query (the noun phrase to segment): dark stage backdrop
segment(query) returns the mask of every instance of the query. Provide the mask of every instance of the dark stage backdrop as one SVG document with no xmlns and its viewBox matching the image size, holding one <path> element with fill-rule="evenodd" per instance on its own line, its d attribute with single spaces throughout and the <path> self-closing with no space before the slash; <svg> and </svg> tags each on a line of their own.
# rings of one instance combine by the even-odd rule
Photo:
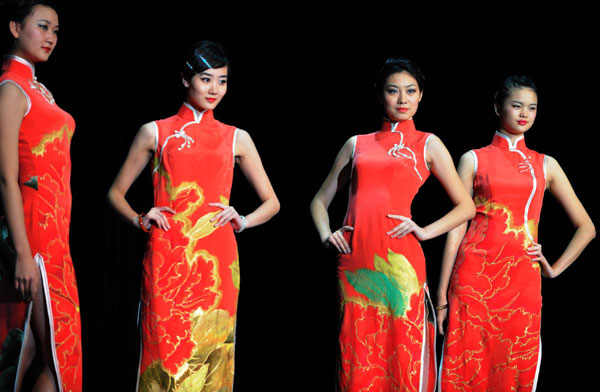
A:
<svg viewBox="0 0 600 392">
<path fill-rule="evenodd" d="M 251 132 L 281 202 L 281 212 L 269 223 L 238 235 L 242 278 L 237 330 L 236 391 L 279 391 L 294 387 L 308 391 L 330 391 L 334 389 L 337 316 L 335 255 L 322 249 L 309 216 L 309 204 L 345 140 L 354 134 L 372 132 L 380 125 L 382 114 L 372 92 L 373 76 L 388 56 L 409 56 L 419 64 L 428 79 L 415 121 L 418 129 L 437 133 L 457 161 L 464 151 L 489 144 L 497 124 L 491 105 L 495 84 L 508 73 L 525 73 L 533 78 L 540 90 L 538 119 L 527 137 L 529 147 L 556 157 L 594 220 L 599 223 L 595 192 L 598 172 L 597 121 L 599 11 L 591 2 L 572 1 L 534 7 L 526 2 L 421 2 L 333 1 L 235 5 L 230 2 L 77 1 L 64 4 L 59 46 L 49 62 L 38 67 L 38 76 L 78 122 L 72 145 L 72 175 L 73 203 L 71 243 L 80 291 L 83 332 L 85 391 L 133 390 L 136 378 L 138 341 L 136 324 L 142 259 L 147 235 L 120 221 L 106 204 L 105 195 L 140 125 L 176 113 L 184 94 L 178 74 L 180 51 L 189 43 L 203 38 L 223 43 L 232 63 L 228 94 L 216 111 L 216 118 Z M 596 376 L 592 358 L 597 357 L 598 337 L 590 318 L 597 306 L 598 248 L 594 242 L 562 277 L 543 281 L 543 352 L 539 390 L 587 390 Z M 548 259 L 556 259 L 569 239 L 573 228 L 559 205 L 548 194 L 542 216 L 540 239 Z M 424 226 L 447 211 L 450 205 L 440 184 L 432 176 L 413 204 L 414 221 Z M 153 202 L 149 168 L 145 170 L 127 197 L 136 211 L 147 211 Z M 255 207 L 258 200 L 240 172 L 236 172 L 231 202 L 243 214 Z M 444 237 L 424 243 L 431 289 L 435 292 Z M 343 190 L 331 208 L 333 227 L 340 226 L 348 198 Z"/>
</svg>

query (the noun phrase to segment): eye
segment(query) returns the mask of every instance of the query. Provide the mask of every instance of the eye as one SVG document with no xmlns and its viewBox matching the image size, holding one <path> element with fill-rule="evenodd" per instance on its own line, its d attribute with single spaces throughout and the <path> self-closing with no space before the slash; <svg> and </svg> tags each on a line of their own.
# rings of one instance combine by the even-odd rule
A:
<svg viewBox="0 0 600 392">
<path fill-rule="evenodd" d="M 410 94 L 413 94 L 417 92 L 418 91 L 414 88 L 411 88 L 406 91 Z"/>
<path fill-rule="evenodd" d="M 49 27 L 47 25 L 43 24 L 38 24 L 38 26 L 41 30 L 46 31 L 48 31 Z"/>
<path fill-rule="evenodd" d="M 220 81 L 219 79 L 219 84 L 221 85 L 225 85 L 227 84 L 227 80 L 223 79 L 221 79 Z"/>
<path fill-rule="evenodd" d="M 515 109 L 520 109 L 521 107 L 520 105 L 516 104 L 512 104 L 511 106 Z"/>
<path fill-rule="evenodd" d="M 393 88 L 388 88 L 386 91 L 387 94 L 398 94 L 398 90 Z"/>
</svg>

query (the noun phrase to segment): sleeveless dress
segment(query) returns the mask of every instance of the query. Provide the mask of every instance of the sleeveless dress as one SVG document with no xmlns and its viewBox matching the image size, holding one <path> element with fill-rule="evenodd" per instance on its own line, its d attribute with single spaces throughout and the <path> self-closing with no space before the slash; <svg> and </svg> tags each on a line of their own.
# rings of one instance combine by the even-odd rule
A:
<svg viewBox="0 0 600 392">
<path fill-rule="evenodd" d="M 27 98 L 28 108 L 21 125 L 18 138 L 19 170 L 19 182 L 23 203 L 25 225 L 32 254 L 40 270 L 49 322 L 50 337 L 53 350 L 53 358 L 59 386 L 62 391 L 82 391 L 82 362 L 81 331 L 78 293 L 69 244 L 69 231 L 71 211 L 71 197 L 70 176 L 71 172 L 70 145 L 75 126 L 73 118 L 57 106 L 50 92 L 35 79 L 33 66 L 25 60 L 14 56 L 7 56 L 3 65 L 0 84 L 14 83 Z M 33 338 L 29 323 L 31 308 L 23 303 L 13 302 L 6 295 L 0 308 L 0 340 L 3 344 L 0 371 L 6 390 L 12 390 L 18 386 L 26 370 L 19 359 L 9 361 L 4 354 L 10 352 L 22 356 L 21 342 Z M 6 282 L 14 286 L 14 275 L 12 281 Z"/>
<path fill-rule="evenodd" d="M 233 228 L 230 224 L 217 228 L 210 221 L 221 209 L 207 204 L 217 202 L 228 204 L 233 177 L 236 129 L 214 119 L 212 111 L 199 112 L 185 102 L 175 116 L 154 122 L 157 144 L 153 167 L 154 205 L 171 207 L 177 214 L 168 214 L 170 227 L 167 232 L 152 226 L 143 265 L 141 307 L 142 352 L 138 385 L 139 391 L 232 391 L 234 364 L 234 339 L 239 281 L 239 269 L 237 247 Z"/>
<path fill-rule="evenodd" d="M 356 136 L 353 156 L 352 177 L 348 209 L 344 224 L 354 227 L 354 231 L 343 233 L 351 248 L 351 253 L 339 255 L 338 274 L 341 302 L 341 325 L 339 337 L 339 388 L 343 391 L 432 391 L 435 386 L 435 324 L 427 316 L 433 314 L 427 292 L 425 260 L 419 241 L 411 234 L 399 239 L 390 238 L 386 233 L 402 222 L 386 217 L 390 214 L 411 217 L 411 203 L 418 190 L 430 174 L 426 164 L 426 148 L 431 135 L 416 130 L 412 119 L 397 123 L 384 122 L 381 130 L 374 133 Z"/>
<path fill-rule="evenodd" d="M 475 162 L 473 193 L 476 211 L 457 254 L 448 294 L 449 305 L 448 320 L 440 377 L 442 391 L 498 391 L 533 391 L 536 387 L 541 352 L 540 331 L 542 298 L 541 293 L 541 268 L 527 253 L 527 248 L 537 241 L 537 230 L 545 187 L 545 156 L 527 148 L 522 137 L 512 143 L 508 137 L 497 132 L 490 146 L 472 151 Z"/>
</svg>

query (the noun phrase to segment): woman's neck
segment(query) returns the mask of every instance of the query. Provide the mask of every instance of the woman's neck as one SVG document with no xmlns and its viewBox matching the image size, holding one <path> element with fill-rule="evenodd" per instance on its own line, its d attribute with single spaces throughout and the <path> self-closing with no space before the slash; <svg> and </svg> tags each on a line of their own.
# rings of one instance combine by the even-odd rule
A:
<svg viewBox="0 0 600 392">
<path fill-rule="evenodd" d="M 524 138 L 524 133 L 520 134 L 515 134 L 508 131 L 502 128 L 501 128 L 497 131 L 500 133 L 509 138 L 513 143 L 520 139 Z"/>
</svg>

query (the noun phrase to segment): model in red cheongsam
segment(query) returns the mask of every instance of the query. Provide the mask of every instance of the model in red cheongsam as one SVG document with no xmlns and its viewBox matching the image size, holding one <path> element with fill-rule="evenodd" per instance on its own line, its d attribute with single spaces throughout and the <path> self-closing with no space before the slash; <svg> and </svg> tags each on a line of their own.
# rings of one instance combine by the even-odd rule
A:
<svg viewBox="0 0 600 392">
<path fill-rule="evenodd" d="M 433 313 L 429 306 L 426 280 L 425 259 L 419 242 L 412 233 L 397 239 L 385 234 L 397 226 L 397 221 L 389 218 L 388 213 L 410 217 L 412 199 L 430 174 L 426 164 L 426 148 L 431 135 L 416 130 L 412 119 L 396 123 L 385 122 L 379 132 L 356 136 L 352 168 L 352 180 L 348 210 L 344 224 L 353 227 L 354 231 L 343 233 L 353 252 L 339 256 L 338 273 L 342 304 L 342 324 L 339 338 L 341 361 L 339 372 L 340 388 L 345 391 L 432 391 L 435 384 L 434 326 L 427 316 Z"/>
<path fill-rule="evenodd" d="M 142 353 L 139 384 L 139 391 L 231 391 L 233 384 L 234 352 L 234 337 L 239 281 L 238 254 L 234 232 L 231 224 L 216 228 L 210 220 L 221 210 L 208 203 L 222 203 L 228 206 L 233 175 L 236 128 L 225 125 L 214 119 L 212 111 L 198 111 L 186 102 L 176 115 L 167 119 L 154 122 L 157 144 L 153 167 L 154 205 L 167 206 L 178 212 L 169 217 L 170 230 L 166 231 L 153 226 L 144 261 L 142 300 Z"/>
<path fill-rule="evenodd" d="M 25 60 L 14 56 L 8 56 L 4 63 L 0 83 L 15 83 L 27 98 L 28 109 L 22 121 L 18 139 L 19 169 L 19 181 L 23 204 L 25 225 L 32 254 L 40 270 L 48 316 L 50 323 L 49 327 L 53 349 L 53 356 L 58 384 L 62 391 L 82 391 L 82 366 L 81 333 L 78 294 L 69 245 L 69 230 L 71 210 L 71 197 L 70 176 L 71 172 L 70 145 L 75 126 L 73 118 L 57 106 L 50 92 L 35 79 L 33 66 Z M 22 327 L 26 331 L 24 339 L 32 339 L 29 321 L 17 320 L 13 317 L 17 314 L 25 315 L 22 303 L 3 304 L 2 312 L 7 312 L 7 316 L 0 314 L 2 324 L 0 341 L 4 341 L 9 332 L 14 338 Z M 26 369 L 19 368 L 18 372 L 21 376 Z"/>
<path fill-rule="evenodd" d="M 537 243 L 537 230 L 545 187 L 545 168 L 546 156 L 528 149 L 522 136 L 512 142 L 509 137 L 497 132 L 491 145 L 471 152 L 475 163 L 473 194 L 477 212 L 471 223 L 458 252 L 450 284 L 448 296 L 449 301 L 448 322 L 441 372 L 441 391 L 495 392 L 518 391 L 522 392 L 535 390 L 541 353 L 540 330 L 542 297 L 540 265 L 527 254 L 527 248 Z"/>
</svg>

